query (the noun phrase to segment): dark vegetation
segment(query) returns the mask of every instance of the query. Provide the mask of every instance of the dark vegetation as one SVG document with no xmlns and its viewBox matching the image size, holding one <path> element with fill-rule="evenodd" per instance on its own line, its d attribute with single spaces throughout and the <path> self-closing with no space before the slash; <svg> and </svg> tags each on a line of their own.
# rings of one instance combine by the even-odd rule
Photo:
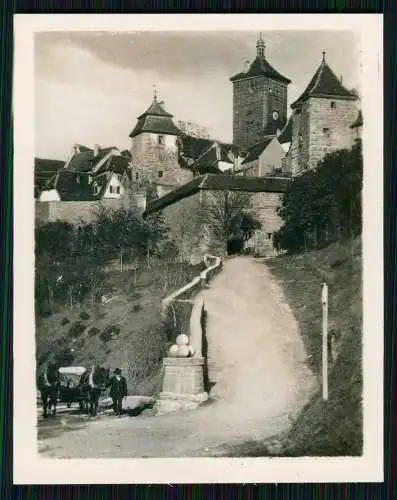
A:
<svg viewBox="0 0 397 500">
<path fill-rule="evenodd" d="M 279 213 L 284 222 L 283 226 L 275 235 L 275 243 L 276 247 L 291 253 L 323 247 L 334 241 L 352 240 L 361 234 L 362 219 L 361 200 L 363 166 L 361 142 L 357 141 L 352 150 L 340 150 L 326 155 L 315 170 L 311 170 L 293 180 L 283 197 Z"/>
<path fill-rule="evenodd" d="M 191 266 L 179 261 L 176 247 L 168 237 L 168 231 L 160 217 L 141 218 L 133 208 L 123 208 L 112 212 L 101 207 L 93 223 L 74 226 L 64 222 L 47 223 L 36 228 L 36 345 L 38 364 L 51 359 L 64 367 L 72 364 L 87 366 L 94 361 L 112 368 L 120 367 L 126 375 L 130 391 L 152 392 L 158 390 L 159 376 L 162 359 L 171 342 L 175 339 L 175 322 L 167 323 L 161 316 L 160 305 L 163 297 L 190 281 L 203 269 L 203 265 Z M 188 324 L 188 309 L 185 305 L 176 311 L 177 321 L 176 328 L 184 330 Z"/>
</svg>

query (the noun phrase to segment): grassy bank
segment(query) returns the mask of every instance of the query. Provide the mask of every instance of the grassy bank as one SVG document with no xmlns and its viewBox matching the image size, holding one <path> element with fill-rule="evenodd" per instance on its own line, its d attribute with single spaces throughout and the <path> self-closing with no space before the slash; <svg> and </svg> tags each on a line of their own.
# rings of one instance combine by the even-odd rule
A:
<svg viewBox="0 0 397 500">
<path fill-rule="evenodd" d="M 56 360 L 63 366 L 74 365 L 88 366 L 93 362 L 112 368 L 120 367 L 127 378 L 129 392 L 133 394 L 152 395 L 160 390 L 162 359 L 168 347 L 175 339 L 174 325 L 165 324 L 161 316 L 161 300 L 167 295 L 187 283 L 203 269 L 203 265 L 193 266 L 181 264 L 159 266 L 143 270 L 136 275 L 134 271 L 108 271 L 105 275 L 106 286 L 105 301 L 92 305 L 90 299 L 71 308 L 66 304 L 56 304 L 51 312 L 43 316 L 36 315 L 36 350 L 39 364 L 51 359 Z M 188 312 L 177 310 L 177 328 L 186 328 Z"/>
<path fill-rule="evenodd" d="M 333 244 L 323 249 L 299 255 L 281 256 L 266 262 L 275 277 L 283 286 L 286 299 L 297 319 L 308 356 L 308 363 L 314 374 L 320 374 L 322 341 L 321 332 L 321 283 L 326 282 L 329 288 L 329 330 L 334 336 L 333 357 L 329 369 L 329 402 L 323 402 L 320 391 L 314 394 L 310 401 L 303 409 L 287 435 L 278 437 L 278 448 L 276 453 L 262 443 L 256 442 L 245 443 L 232 453 L 236 456 L 265 456 L 277 454 L 283 456 L 356 456 L 362 454 L 362 343 L 362 319 L 361 240 L 357 239 L 353 244 Z"/>
</svg>

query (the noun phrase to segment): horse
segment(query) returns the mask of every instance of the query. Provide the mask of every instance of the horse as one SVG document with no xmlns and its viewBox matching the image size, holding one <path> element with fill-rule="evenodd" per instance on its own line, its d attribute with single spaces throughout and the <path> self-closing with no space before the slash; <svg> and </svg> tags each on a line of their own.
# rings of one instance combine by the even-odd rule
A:
<svg viewBox="0 0 397 500">
<path fill-rule="evenodd" d="M 54 416 L 56 415 L 56 411 L 58 395 L 59 391 L 59 373 L 57 367 L 53 363 L 49 362 L 44 368 L 41 372 L 38 377 L 38 388 L 41 395 L 41 399 L 43 407 L 43 417 L 46 418 L 48 417 L 48 412 Z"/>
<path fill-rule="evenodd" d="M 80 379 L 78 388 L 80 396 L 80 408 L 86 413 L 96 416 L 97 415 L 100 393 L 107 388 L 109 380 L 109 369 L 106 369 L 98 365 L 92 365 L 91 368 L 82 374 Z"/>
</svg>

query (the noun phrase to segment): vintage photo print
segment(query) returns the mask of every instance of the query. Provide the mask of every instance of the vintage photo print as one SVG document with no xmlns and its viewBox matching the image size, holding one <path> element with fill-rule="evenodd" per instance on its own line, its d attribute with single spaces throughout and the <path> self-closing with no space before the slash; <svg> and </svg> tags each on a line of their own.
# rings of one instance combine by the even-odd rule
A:
<svg viewBox="0 0 397 500">
<path fill-rule="evenodd" d="M 243 15 L 16 15 L 15 21 L 14 121 L 15 125 L 14 197 L 15 201 L 14 473 L 15 483 L 56 484 L 69 483 L 350 482 L 383 480 L 383 246 L 383 200 L 382 17 L 378 15 Z"/>
</svg>

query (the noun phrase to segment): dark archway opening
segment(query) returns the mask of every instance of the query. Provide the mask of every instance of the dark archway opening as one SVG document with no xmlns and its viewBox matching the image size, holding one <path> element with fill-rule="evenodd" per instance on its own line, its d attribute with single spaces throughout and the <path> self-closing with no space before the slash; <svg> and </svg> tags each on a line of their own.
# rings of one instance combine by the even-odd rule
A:
<svg viewBox="0 0 397 500">
<path fill-rule="evenodd" d="M 242 252 L 244 248 L 244 241 L 242 237 L 236 236 L 232 236 L 228 239 L 227 246 L 227 254 L 230 255 L 234 255 L 238 254 Z"/>
</svg>

